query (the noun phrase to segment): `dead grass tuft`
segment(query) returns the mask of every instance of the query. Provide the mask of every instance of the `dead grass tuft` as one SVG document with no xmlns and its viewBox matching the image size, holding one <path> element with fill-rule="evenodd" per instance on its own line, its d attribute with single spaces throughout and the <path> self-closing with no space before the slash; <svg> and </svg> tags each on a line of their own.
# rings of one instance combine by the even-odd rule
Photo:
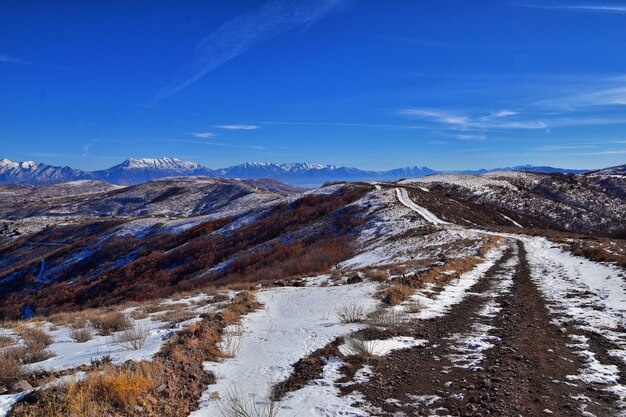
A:
<svg viewBox="0 0 626 417">
<path fill-rule="evenodd" d="M 83 328 L 79 328 L 73 329 L 71 330 L 69 335 L 71 339 L 78 343 L 84 343 L 92 339 L 93 338 L 93 334 L 90 328 L 85 327 Z"/>
<path fill-rule="evenodd" d="M 101 335 L 108 335 L 112 333 L 128 329 L 132 326 L 131 320 L 124 314 L 120 312 L 112 312 L 92 319 L 92 322 L 95 328 L 98 329 Z"/>
<path fill-rule="evenodd" d="M 392 306 L 397 305 L 411 298 L 415 290 L 416 289 L 404 284 L 395 283 L 391 286 L 385 289 L 381 290 L 378 294 L 378 296 L 381 300 L 384 303 Z"/>
<path fill-rule="evenodd" d="M 347 304 L 342 306 L 338 310 L 338 315 L 341 322 L 346 323 L 359 323 L 363 322 L 366 318 L 368 312 L 366 308 L 359 304 Z"/>
</svg>

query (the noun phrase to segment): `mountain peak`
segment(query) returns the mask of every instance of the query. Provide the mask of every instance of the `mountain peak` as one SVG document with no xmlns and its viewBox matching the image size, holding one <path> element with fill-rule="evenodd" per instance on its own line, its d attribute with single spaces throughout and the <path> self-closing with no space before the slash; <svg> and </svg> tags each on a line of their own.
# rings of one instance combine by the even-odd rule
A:
<svg viewBox="0 0 626 417">
<path fill-rule="evenodd" d="M 119 165 L 123 169 L 156 169 L 172 171 L 191 171 L 203 167 L 199 164 L 191 161 L 184 161 L 177 158 L 169 157 L 164 157 L 162 158 L 129 158 Z"/>
</svg>

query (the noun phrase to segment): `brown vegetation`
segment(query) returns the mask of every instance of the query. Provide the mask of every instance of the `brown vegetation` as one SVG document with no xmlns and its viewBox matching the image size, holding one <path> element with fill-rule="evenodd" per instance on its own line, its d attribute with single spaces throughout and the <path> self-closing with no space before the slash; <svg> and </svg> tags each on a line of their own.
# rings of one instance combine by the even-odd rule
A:
<svg viewBox="0 0 626 417">
<path fill-rule="evenodd" d="M 184 417 L 197 408 L 197 401 L 208 385 L 215 382 L 215 376 L 203 370 L 203 362 L 219 360 L 223 355 L 218 346 L 227 323 L 222 313 L 206 314 L 200 322 L 192 324 L 179 332 L 167 342 L 152 362 L 128 362 L 117 367 L 109 364 L 99 365 L 88 373 L 85 379 L 32 394 L 29 400 L 16 404 L 12 415 L 22 417 L 60 417 L 65 416 L 88 417 L 169 417 Z M 240 317 L 259 307 L 253 293 L 242 292 L 236 295 L 225 311 L 229 311 L 231 318 Z"/>
<path fill-rule="evenodd" d="M 92 319 L 94 327 L 98 330 L 101 335 L 108 335 L 112 333 L 124 330 L 130 328 L 132 324 L 130 320 L 127 316 L 122 313 L 118 312 L 112 312 Z"/>
</svg>

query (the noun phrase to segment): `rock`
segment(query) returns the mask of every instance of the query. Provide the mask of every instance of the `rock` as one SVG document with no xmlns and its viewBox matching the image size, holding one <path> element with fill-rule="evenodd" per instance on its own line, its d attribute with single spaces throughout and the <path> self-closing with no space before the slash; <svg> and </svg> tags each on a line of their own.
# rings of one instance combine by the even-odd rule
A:
<svg viewBox="0 0 626 417">
<path fill-rule="evenodd" d="M 18 380 L 12 387 L 12 391 L 15 392 L 21 392 L 33 389 L 32 385 L 25 380 Z"/>
<path fill-rule="evenodd" d="M 157 387 L 157 392 L 160 392 L 158 393 L 165 391 L 167 389 L 167 385 L 166 384 L 162 384 Z"/>
</svg>

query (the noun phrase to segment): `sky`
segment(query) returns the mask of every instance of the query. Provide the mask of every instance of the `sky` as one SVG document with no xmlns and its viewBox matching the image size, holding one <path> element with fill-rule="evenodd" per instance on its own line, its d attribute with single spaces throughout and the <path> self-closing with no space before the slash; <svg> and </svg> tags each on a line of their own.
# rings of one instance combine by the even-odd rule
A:
<svg viewBox="0 0 626 417">
<path fill-rule="evenodd" d="M 339 0 L 125 1 L 0 0 L 0 156 L 16 161 L 30 160 L 85 169 L 103 169 L 131 157 L 176 157 L 216 168 L 247 162 L 311 162 L 379 169 L 418 165 L 439 169 L 478 169 L 528 164 L 590 169 L 626 163 L 626 0 L 585 1 L 571 0 L 455 0 Z"/>
</svg>

